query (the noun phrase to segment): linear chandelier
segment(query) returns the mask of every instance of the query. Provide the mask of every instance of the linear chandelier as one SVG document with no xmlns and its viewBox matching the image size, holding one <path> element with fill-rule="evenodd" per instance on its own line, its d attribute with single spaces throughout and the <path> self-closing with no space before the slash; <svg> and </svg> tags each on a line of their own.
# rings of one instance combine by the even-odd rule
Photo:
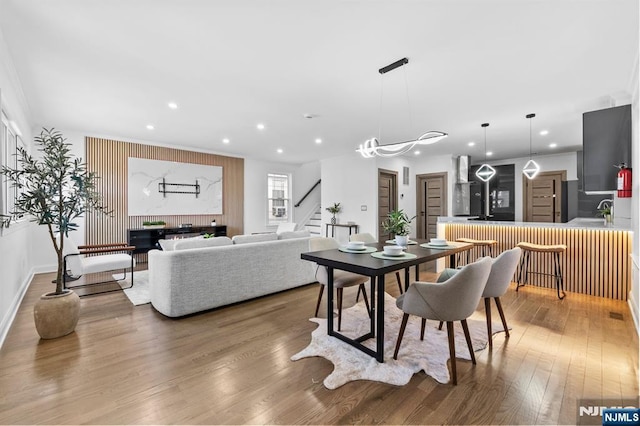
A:
<svg viewBox="0 0 640 426">
<path fill-rule="evenodd" d="M 391 157 L 404 154 L 410 151 L 417 145 L 427 145 L 435 143 L 447 137 L 449 134 L 439 131 L 428 131 L 417 138 L 412 140 L 381 145 L 377 137 L 366 140 L 364 144 L 360 144 L 357 150 L 364 158 L 372 158 L 376 156 L 385 157 Z M 384 74 L 408 63 L 409 59 L 405 57 L 378 70 L 379 74 Z M 381 90 L 381 108 L 382 106 L 382 88 Z M 407 90 L 407 102 L 408 100 L 408 88 Z"/>
</svg>

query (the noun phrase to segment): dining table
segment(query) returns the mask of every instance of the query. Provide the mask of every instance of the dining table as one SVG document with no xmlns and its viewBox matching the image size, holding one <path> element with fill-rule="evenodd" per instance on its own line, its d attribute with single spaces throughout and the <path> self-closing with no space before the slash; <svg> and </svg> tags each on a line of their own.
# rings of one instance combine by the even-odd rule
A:
<svg viewBox="0 0 640 426">
<path fill-rule="evenodd" d="M 334 308 L 333 278 L 335 269 L 342 270 L 370 277 L 370 295 L 371 299 L 370 312 L 370 329 L 366 334 L 355 337 L 346 336 L 334 328 L 334 320 L 333 315 L 328 314 L 327 323 L 327 329 L 328 335 L 335 337 L 373 357 L 380 363 L 384 363 L 384 332 L 385 274 L 390 273 L 404 269 L 405 292 L 408 288 L 410 280 L 410 268 L 415 267 L 415 280 L 419 281 L 419 265 L 442 258 L 449 257 L 449 267 L 456 268 L 456 255 L 473 248 L 473 244 L 447 241 L 446 245 L 434 246 L 425 240 L 410 241 L 404 249 L 404 255 L 393 257 L 384 255 L 383 248 L 389 242 L 383 242 L 366 245 L 367 250 L 351 250 L 346 246 L 335 249 L 301 253 L 301 258 L 326 267 L 328 275 L 327 290 L 327 313 L 332 313 Z M 362 343 L 370 339 L 375 339 L 375 350 L 368 347 Z"/>
</svg>

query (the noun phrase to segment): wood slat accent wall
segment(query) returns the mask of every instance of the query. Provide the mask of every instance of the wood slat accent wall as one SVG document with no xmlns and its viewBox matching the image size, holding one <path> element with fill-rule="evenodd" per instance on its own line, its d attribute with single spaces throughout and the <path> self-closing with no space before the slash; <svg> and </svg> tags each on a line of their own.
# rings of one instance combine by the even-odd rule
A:
<svg viewBox="0 0 640 426">
<path fill-rule="evenodd" d="M 244 193 L 244 159 L 127 142 L 90 137 L 85 138 L 86 161 L 89 170 L 96 172 L 99 177 L 98 190 L 103 195 L 105 204 L 114 212 L 113 217 L 106 217 L 89 212 L 86 216 L 85 238 L 86 244 L 95 244 L 127 241 L 127 228 L 142 228 L 143 221 L 153 221 L 162 220 L 166 222 L 168 227 L 176 227 L 183 223 L 190 223 L 196 226 L 208 226 L 214 217 L 219 225 L 227 225 L 227 234 L 231 236 L 243 233 Z M 217 166 L 223 167 L 223 215 L 182 215 L 128 216 L 128 181 L 128 157 L 151 159 Z M 138 255 L 138 262 L 146 262 L 146 255 Z"/>
<path fill-rule="evenodd" d="M 528 242 L 538 244 L 563 244 L 567 246 L 566 252 L 560 256 L 565 290 L 584 294 L 626 301 L 631 287 L 631 260 L 632 242 L 631 233 L 627 231 L 590 229 L 528 227 L 448 223 L 445 227 L 445 235 L 448 240 L 464 237 L 478 239 L 492 239 L 498 241 L 498 248 L 494 256 L 515 246 L 520 242 Z M 531 253 L 531 270 L 547 273 L 554 273 L 551 254 Z M 529 284 L 551 289 L 555 289 L 555 279 L 550 276 L 531 274 L 529 278 Z M 480 254 L 477 249 L 472 251 L 471 261 L 477 259 Z"/>
</svg>

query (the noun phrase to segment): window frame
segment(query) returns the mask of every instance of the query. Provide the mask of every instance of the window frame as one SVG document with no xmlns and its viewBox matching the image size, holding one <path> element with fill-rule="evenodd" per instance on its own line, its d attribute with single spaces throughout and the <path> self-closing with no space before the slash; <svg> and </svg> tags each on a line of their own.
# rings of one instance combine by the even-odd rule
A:
<svg viewBox="0 0 640 426">
<path fill-rule="evenodd" d="M 267 226 L 276 226 L 282 223 L 287 223 L 292 221 L 291 197 L 292 179 L 291 174 L 285 173 L 267 172 L 267 194 L 266 222 Z M 282 210 L 284 213 L 281 217 L 276 214 L 275 209 Z M 274 197 L 274 191 L 282 192 L 281 196 Z M 280 185 L 274 184 L 279 181 Z"/>
<path fill-rule="evenodd" d="M 26 145 L 19 132 L 12 125 L 12 123 L 6 111 L 2 109 L 0 123 L 0 165 L 15 168 L 19 165 L 17 153 L 19 147 L 26 149 Z M 18 196 L 17 189 L 13 187 L 4 175 L 0 175 L 0 214 L 10 216 L 9 223 L 9 227 L 0 227 L 3 233 L 18 223 L 26 221 L 25 216 L 16 216 L 11 213 L 15 208 L 15 203 Z"/>
</svg>

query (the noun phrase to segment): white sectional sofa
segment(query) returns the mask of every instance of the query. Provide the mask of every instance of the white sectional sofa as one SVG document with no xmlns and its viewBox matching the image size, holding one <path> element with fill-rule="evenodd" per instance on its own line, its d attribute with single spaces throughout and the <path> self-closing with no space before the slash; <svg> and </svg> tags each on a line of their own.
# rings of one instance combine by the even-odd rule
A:
<svg viewBox="0 0 640 426">
<path fill-rule="evenodd" d="M 282 234 L 236 236 L 233 241 L 225 237 L 176 243 L 170 250 L 151 250 L 148 254 L 148 261 L 151 302 L 155 309 L 168 317 L 178 317 L 246 300 L 315 282 L 313 266 L 299 257 L 301 253 L 309 251 L 309 240 L 308 233 L 298 231 Z"/>
</svg>

